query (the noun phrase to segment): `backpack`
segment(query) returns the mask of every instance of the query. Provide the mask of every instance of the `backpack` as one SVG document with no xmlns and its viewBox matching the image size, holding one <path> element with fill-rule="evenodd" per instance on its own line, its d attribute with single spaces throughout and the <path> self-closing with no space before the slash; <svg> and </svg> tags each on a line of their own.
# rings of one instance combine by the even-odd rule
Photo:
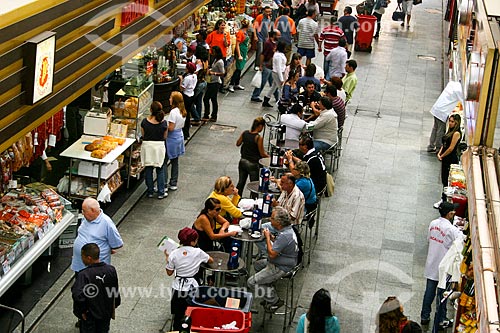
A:
<svg viewBox="0 0 500 333">
<path fill-rule="evenodd" d="M 301 237 L 300 232 L 298 228 L 298 225 L 292 225 L 292 228 L 294 232 L 297 239 L 297 244 L 299 249 L 297 259 L 297 265 L 302 263 L 304 253 L 303 248 L 303 242 Z"/>
</svg>

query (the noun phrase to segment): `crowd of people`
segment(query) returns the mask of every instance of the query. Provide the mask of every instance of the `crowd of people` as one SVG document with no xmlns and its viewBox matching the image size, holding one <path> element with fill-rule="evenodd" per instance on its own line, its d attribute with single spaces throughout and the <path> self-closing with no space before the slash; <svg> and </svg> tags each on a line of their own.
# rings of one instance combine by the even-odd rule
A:
<svg viewBox="0 0 500 333">
<path fill-rule="evenodd" d="M 317 2 L 309 0 L 304 18 L 295 21 L 290 14 L 302 5 L 285 7 L 273 22 L 273 11 L 267 6 L 254 22 L 255 33 L 251 36 L 248 30 L 250 24 L 244 20 L 236 38 L 234 72 L 229 79 L 228 91 L 245 90 L 240 84 L 241 74 L 247 60 L 250 38 L 257 40 L 256 70 L 262 71 L 262 83 L 252 93 L 251 102 L 262 102 L 263 107 L 272 108 L 271 97 L 275 97 L 281 117 L 280 122 L 286 125 L 286 137 L 298 140 L 298 149 L 286 151 L 284 155 L 288 169 L 279 179 L 272 179 L 280 191 L 279 198 L 273 199 L 270 220 L 262 225 L 263 240 L 256 243 L 260 251 L 254 264 L 255 274 L 248 277 L 247 286 L 252 292 L 261 287 L 265 292 L 262 304 L 266 310 L 274 311 L 283 305 L 274 287 L 274 282 L 292 270 L 299 262 L 299 241 L 295 226 L 301 223 L 304 215 L 316 209 L 319 197 L 327 187 L 327 173 L 323 153 L 338 142 L 337 130 L 345 124 L 346 104 L 350 101 L 357 84 L 356 70 L 357 62 L 349 57 L 356 25 L 351 8 L 347 6 L 341 18 L 319 31 L 316 17 L 318 13 Z M 176 190 L 179 176 L 179 157 L 185 153 L 184 141 L 189 137 L 189 127 L 208 121 L 217 121 L 218 111 L 217 95 L 221 90 L 229 64 L 225 60 L 231 40 L 225 31 L 225 20 L 218 20 L 211 34 L 199 33 L 196 40 L 186 48 L 186 73 L 181 80 L 181 92 L 172 92 L 169 102 L 172 108 L 167 117 L 160 102 L 154 101 L 151 106 L 151 114 L 141 122 L 141 157 L 145 167 L 146 197 L 163 199 L 169 190 Z M 242 132 L 237 141 L 241 156 L 238 166 L 239 178 L 236 187 L 229 175 L 216 178 L 213 190 L 205 201 L 204 206 L 190 228 L 184 228 L 178 232 L 180 247 L 169 253 L 165 251 L 167 275 L 173 275 L 171 307 L 174 320 L 173 328 L 178 330 L 187 305 L 187 291 L 206 281 L 199 272 L 201 264 L 214 261 L 206 252 L 217 250 L 229 251 L 237 232 L 227 230 L 233 220 L 243 217 L 238 205 L 248 178 L 253 182 L 259 179 L 259 160 L 269 156 L 264 147 L 262 132 L 266 125 L 263 117 L 257 117 L 249 129 Z M 91 331 L 94 327 L 106 332 L 114 310 L 121 302 L 119 294 L 89 301 L 84 288 L 90 282 L 102 288 L 118 288 L 117 272 L 110 264 L 111 255 L 124 244 L 114 224 L 94 199 L 88 198 L 83 202 L 82 209 L 84 218 L 76 239 L 71 267 L 76 277 L 73 289 L 74 311 L 81 329 Z M 425 271 L 427 282 L 421 313 L 421 324 L 428 325 L 434 299 L 443 297 L 443 289 L 438 287 L 438 265 L 448 248 L 462 234 L 452 224 L 456 206 L 443 200 L 437 204 L 441 216 L 429 225 L 429 249 Z M 321 332 L 336 333 L 340 331 L 339 319 L 332 312 L 330 292 L 321 288 L 314 294 L 308 311 L 298 319 L 297 332 Z M 432 138 L 428 150 L 435 153 L 443 164 L 442 179 L 446 186 L 450 164 L 456 162 L 457 144 L 461 137 L 459 116 L 452 115 L 447 118 L 449 129 L 443 134 L 443 126 L 438 122 L 441 139 Z M 384 301 L 377 315 L 377 332 L 422 332 L 420 325 L 404 316 L 401 301 L 391 296 Z M 324 52 L 324 77 L 317 79 L 317 67 L 311 61 L 315 56 L 316 44 L 318 52 Z M 446 305 L 436 308 L 435 329 L 440 328 L 446 319 Z M 263 99 L 259 98 L 268 83 L 271 87 Z M 304 135 L 308 126 L 313 128 L 312 135 Z M 169 179 L 166 161 L 170 161 L 171 172 Z M 297 42 L 297 53 L 292 52 L 293 42 Z M 306 108 L 312 113 L 305 117 Z M 156 171 L 156 186 L 153 180 Z"/>
</svg>

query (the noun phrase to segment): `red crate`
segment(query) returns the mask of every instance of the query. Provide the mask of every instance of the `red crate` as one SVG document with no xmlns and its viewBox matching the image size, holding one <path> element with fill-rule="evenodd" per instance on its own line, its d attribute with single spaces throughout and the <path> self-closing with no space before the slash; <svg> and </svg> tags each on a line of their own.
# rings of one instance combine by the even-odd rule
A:
<svg viewBox="0 0 500 333">
<path fill-rule="evenodd" d="M 212 308 L 188 307 L 185 314 L 190 316 L 192 321 L 191 330 L 195 332 L 203 333 L 222 332 L 249 333 L 251 326 L 251 315 L 250 311 L 245 317 L 245 313 L 239 310 L 216 309 Z M 230 322 L 235 321 L 238 328 L 238 330 L 230 330 L 216 329 L 213 327 L 220 327 L 224 324 L 232 323 Z"/>
</svg>

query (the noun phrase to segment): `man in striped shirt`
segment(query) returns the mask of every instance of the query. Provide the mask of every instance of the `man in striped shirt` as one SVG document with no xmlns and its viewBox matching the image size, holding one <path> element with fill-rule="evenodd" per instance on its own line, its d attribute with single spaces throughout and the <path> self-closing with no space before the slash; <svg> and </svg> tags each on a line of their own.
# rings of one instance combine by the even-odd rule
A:
<svg viewBox="0 0 500 333">
<path fill-rule="evenodd" d="M 333 15 L 330 20 L 330 25 L 325 27 L 322 31 L 320 35 L 320 42 L 324 42 L 323 46 L 324 60 L 323 68 L 325 75 L 325 77 L 328 81 L 329 77 L 328 75 L 329 67 L 329 63 L 326 59 L 328 55 L 332 50 L 338 46 L 339 40 L 344 38 L 344 34 L 343 30 L 339 27 L 335 17 Z"/>
<path fill-rule="evenodd" d="M 316 13 L 314 9 L 309 9 L 307 13 L 307 17 L 300 20 L 297 27 L 298 37 L 298 48 L 297 52 L 303 57 L 306 56 L 306 66 L 311 63 L 311 59 L 315 57 L 315 40 L 318 45 L 318 52 L 321 52 L 321 43 L 319 39 L 319 29 L 318 24 L 315 20 L 316 16 Z"/>
</svg>

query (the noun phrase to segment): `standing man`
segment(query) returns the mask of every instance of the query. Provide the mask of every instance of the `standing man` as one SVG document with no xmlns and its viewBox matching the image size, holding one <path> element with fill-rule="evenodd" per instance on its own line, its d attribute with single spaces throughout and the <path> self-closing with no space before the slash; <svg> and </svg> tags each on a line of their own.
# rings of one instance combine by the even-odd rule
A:
<svg viewBox="0 0 500 333">
<path fill-rule="evenodd" d="M 343 88 L 346 94 L 346 104 L 349 102 L 352 97 L 352 95 L 357 85 L 357 77 L 355 73 L 356 67 L 357 69 L 357 64 L 356 60 L 351 59 L 346 62 L 345 69 L 347 73 L 342 79 L 343 84 Z"/>
<path fill-rule="evenodd" d="M 454 81 L 450 81 L 438 98 L 432 107 L 430 111 L 434 118 L 434 122 L 429 141 L 429 145 L 427 147 L 427 152 L 435 152 L 440 150 L 442 145 L 442 139 L 444 135 L 446 127 L 446 122 L 448 117 L 457 105 L 459 102 L 463 105 L 464 98 L 461 83 Z"/>
<path fill-rule="evenodd" d="M 413 0 L 403 0 L 402 3 L 402 9 L 406 17 L 406 26 L 408 30 L 410 27 L 411 13 L 413 5 Z M 401 22 L 401 27 L 405 27 L 404 18 L 402 24 Z"/>
<path fill-rule="evenodd" d="M 255 70 L 259 70 L 261 63 L 261 55 L 263 51 L 264 45 L 269 36 L 268 34 L 272 29 L 272 22 L 271 18 L 272 12 L 271 7 L 267 6 L 263 8 L 263 12 L 256 17 L 253 24 L 254 30 L 253 40 L 257 43 L 257 47 L 255 59 Z"/>
<path fill-rule="evenodd" d="M 373 14 L 377 19 L 377 23 L 376 32 L 374 36 L 375 40 L 379 38 L 379 36 L 381 28 L 381 20 L 382 16 L 385 12 L 385 8 L 387 8 L 389 3 L 390 3 L 390 0 L 377 0 L 374 7 Z"/>
<path fill-rule="evenodd" d="M 452 224 L 458 204 L 453 204 L 445 201 L 440 204 L 439 208 L 440 218 L 432 221 L 429 226 L 427 239 L 429 243 L 427 259 L 426 261 L 424 275 L 427 280 L 421 311 L 421 325 L 428 325 L 430 321 L 430 316 L 432 309 L 432 305 L 436 295 L 436 289 L 438 292 L 438 300 L 440 300 L 444 290 L 437 288 L 439 280 L 439 264 L 456 238 L 463 236 L 462 232 Z M 446 315 L 446 310 L 438 311 L 439 307 L 436 311 L 435 323 L 438 324 L 443 321 Z M 443 308 L 446 309 L 446 304 L 443 304 Z"/>
<path fill-rule="evenodd" d="M 352 50 L 352 45 L 354 41 L 354 33 L 358 28 L 358 23 L 356 18 L 351 15 L 352 13 L 352 7 L 348 6 L 347 5 L 344 9 L 344 15 L 338 19 L 340 26 L 344 33 L 346 38 L 348 51 Z"/>
<path fill-rule="evenodd" d="M 114 267 L 99 260 L 100 252 L 98 245 L 94 243 L 87 243 L 81 249 L 81 259 L 87 267 L 79 273 L 71 289 L 73 301 L 73 312 L 80 320 L 80 332 L 108 332 L 110 327 L 110 321 L 114 316 L 115 309 L 120 305 L 121 301 L 119 290 L 117 273 Z"/>
<path fill-rule="evenodd" d="M 78 231 L 78 235 L 74 242 L 71 268 L 76 274 L 85 268 L 86 264 L 82 261 L 81 250 L 84 245 L 90 243 L 96 243 L 100 251 L 99 261 L 109 265 L 111 262 L 111 254 L 115 253 L 117 249 L 123 247 L 123 241 L 113 221 L 100 208 L 98 201 L 93 198 L 86 198 L 82 204 L 82 212 L 84 217 Z"/>
<path fill-rule="evenodd" d="M 259 70 L 262 71 L 262 76 L 261 85 L 259 88 L 255 88 L 252 94 L 251 101 L 254 102 L 262 102 L 260 95 L 266 84 L 267 83 L 272 86 L 272 75 L 273 57 L 276 50 L 277 45 L 277 41 L 281 36 L 279 30 L 273 30 L 269 32 L 269 37 L 264 45 L 263 51 L 260 56 L 260 63 Z M 279 95 L 279 91 L 277 90 L 273 94 L 278 102 Z"/>
<path fill-rule="evenodd" d="M 306 162 L 309 166 L 311 175 L 310 176 L 318 193 L 319 193 L 326 188 L 326 165 L 323 156 L 314 148 L 314 144 L 313 140 L 310 136 L 306 136 L 301 138 L 299 142 L 299 151 L 305 155 L 301 159 L 293 155 L 293 152 L 290 150 L 286 152 L 286 157 L 289 162 L 289 167 L 290 171 L 295 168 L 295 164 L 302 160 Z"/>
<path fill-rule="evenodd" d="M 285 43 L 285 55 L 287 59 L 287 64 L 289 64 L 291 59 L 292 43 L 292 39 L 296 34 L 296 28 L 294 20 L 290 18 L 290 8 L 284 6 L 283 10 L 283 14 L 277 18 L 274 25 L 275 29 L 279 30 L 281 34 L 281 41 Z M 289 78 L 285 78 L 286 81 Z"/>
<path fill-rule="evenodd" d="M 326 26 L 322 31 L 320 35 L 320 41 L 324 43 L 323 46 L 324 61 L 323 68 L 325 75 L 325 77 L 328 81 L 330 78 L 329 73 L 330 63 L 327 58 L 330 53 L 331 52 L 339 46 L 339 41 L 344 38 L 344 31 L 340 28 L 335 16 L 330 17 L 330 25 Z"/>
<path fill-rule="evenodd" d="M 315 46 L 314 42 L 316 41 L 318 48 L 318 52 L 321 52 L 321 42 L 319 38 L 319 28 L 318 24 L 315 20 L 317 14 L 314 9 L 309 9 L 307 12 L 307 16 L 299 21 L 297 29 L 298 35 L 298 48 L 297 52 L 303 57 L 306 56 L 306 66 L 311 63 L 311 59 L 315 57 Z"/>
<path fill-rule="evenodd" d="M 327 83 L 331 83 L 329 81 L 332 77 L 343 78 L 346 74 L 345 64 L 346 64 L 348 57 L 346 47 L 346 39 L 341 39 L 338 44 L 338 47 L 334 48 L 328 55 L 325 60 L 328 64 L 328 74 L 325 70 L 325 76 Z"/>
<path fill-rule="evenodd" d="M 254 263 L 256 273 L 248 279 L 247 284 L 251 291 L 255 291 L 256 288 L 261 288 L 265 291 L 262 304 L 267 311 L 274 312 L 285 303 L 279 298 L 273 285 L 273 283 L 292 270 L 297 264 L 298 250 L 299 252 L 297 239 L 291 225 L 290 216 L 284 208 L 276 207 L 272 212 L 270 220 L 272 228 L 276 230 L 277 234 L 275 238 L 268 228 L 263 228 L 262 232 L 265 237 L 265 245 L 268 258 L 259 260 Z"/>
</svg>

